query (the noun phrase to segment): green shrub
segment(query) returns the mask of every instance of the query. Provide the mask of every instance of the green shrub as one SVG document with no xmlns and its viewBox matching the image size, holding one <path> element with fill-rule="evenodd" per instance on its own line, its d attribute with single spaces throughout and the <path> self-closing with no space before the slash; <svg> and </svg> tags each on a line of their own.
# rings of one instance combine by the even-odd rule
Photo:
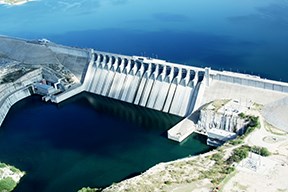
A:
<svg viewBox="0 0 288 192">
<path fill-rule="evenodd" d="M 260 155 L 263 156 L 267 156 L 271 155 L 270 151 L 268 149 L 264 147 L 262 147 L 260 151 Z"/>
<path fill-rule="evenodd" d="M 212 183 L 215 185 L 217 185 L 221 183 L 225 178 L 225 175 L 222 175 L 218 177 L 212 179 L 211 182 Z"/>
<path fill-rule="evenodd" d="M 267 156 L 271 155 L 271 154 L 267 148 L 263 147 L 260 147 L 254 146 L 252 147 L 251 147 L 250 151 L 255 153 L 259 153 L 259 155 L 263 156 Z"/>
<path fill-rule="evenodd" d="M 223 154 L 219 152 L 217 153 L 216 153 L 211 156 L 211 160 L 214 160 L 216 163 L 217 164 L 221 163 L 223 160 Z"/>
<path fill-rule="evenodd" d="M 97 192 L 102 190 L 96 188 L 94 189 L 89 187 L 85 187 L 77 191 L 80 192 Z"/>
<path fill-rule="evenodd" d="M 233 172 L 235 169 L 236 168 L 231 166 L 225 169 L 225 174 L 229 174 Z"/>
<path fill-rule="evenodd" d="M 9 192 L 13 190 L 16 186 L 16 182 L 10 177 L 6 177 L 8 178 L 1 179 L 0 182 L 0 191 L 3 192 L 7 192 L 5 191 Z"/>
<path fill-rule="evenodd" d="M 255 116 L 249 116 L 249 123 L 247 128 L 244 134 L 244 138 L 245 137 L 255 130 L 256 128 L 260 127 L 259 117 Z"/>
<path fill-rule="evenodd" d="M 239 117 L 243 119 L 247 117 L 246 116 L 242 111 L 240 114 L 238 114 Z"/>
<path fill-rule="evenodd" d="M 246 137 L 248 135 L 255 130 L 255 127 L 253 127 L 249 126 L 246 130 L 244 134 Z"/>
<path fill-rule="evenodd" d="M 235 169 L 236 168 L 230 165 L 224 164 L 223 164 L 220 169 L 219 172 L 220 174 L 221 172 L 221 175 L 225 174 L 223 175 L 228 175 L 234 171 Z"/>
<path fill-rule="evenodd" d="M 231 140 L 228 142 L 232 145 L 237 145 L 243 143 L 243 140 L 241 138 L 238 138 Z"/>
<path fill-rule="evenodd" d="M 238 163 L 239 162 L 247 157 L 248 157 L 248 155 L 250 148 L 247 146 L 241 146 L 241 147 L 234 149 L 232 155 L 227 159 L 227 163 L 230 164 L 234 163 L 234 162 Z"/>
<path fill-rule="evenodd" d="M 19 173 L 22 172 L 18 169 L 12 166 L 10 166 L 10 170 L 14 173 Z"/>
<path fill-rule="evenodd" d="M 249 116 L 249 122 L 250 120 L 249 125 L 251 127 L 258 127 L 260 125 L 259 121 L 259 117 L 257 116 Z"/>
</svg>

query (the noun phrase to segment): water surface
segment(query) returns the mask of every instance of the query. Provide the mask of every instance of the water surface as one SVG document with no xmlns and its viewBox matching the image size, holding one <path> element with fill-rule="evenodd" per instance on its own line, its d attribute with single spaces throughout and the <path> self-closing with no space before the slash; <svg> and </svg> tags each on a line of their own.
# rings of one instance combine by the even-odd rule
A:
<svg viewBox="0 0 288 192">
<path fill-rule="evenodd" d="M 103 187 L 143 172 L 155 164 L 205 152 L 211 149 L 206 144 L 206 137 L 195 134 L 181 145 L 167 139 L 166 132 L 172 125 L 178 122 L 181 118 L 106 98 L 86 93 L 83 93 L 59 105 L 44 103 L 39 97 L 34 96 L 21 101 L 12 107 L 0 130 L 0 158 L 2 162 L 11 164 L 27 172 L 15 191 L 75 191 L 85 186 Z"/>
<path fill-rule="evenodd" d="M 153 2 L 144 0 L 42 0 L 28 3 L 22 6 L 13 7 L 5 6 L 0 6 L 0 34 L 29 38 L 47 38 L 55 42 L 73 46 L 94 48 L 98 50 L 134 55 L 143 55 L 196 66 L 207 66 L 216 69 L 236 71 L 259 75 L 263 77 L 288 82 L 288 53 L 288 0 L 244 0 L 240 1 L 232 0 L 193 0 L 158 0 Z"/>
<path fill-rule="evenodd" d="M 220 0 L 216 1 L 212 0 L 160 0 L 154 1 L 136 0 L 41 0 L 14 7 L 0 5 L 0 34 L 25 38 L 46 38 L 58 43 L 72 46 L 93 48 L 97 50 L 133 55 L 143 55 L 185 64 L 222 70 L 230 70 L 259 75 L 263 77 L 288 82 L 288 32 L 288 0 Z M 175 117 L 125 104 L 111 100 L 84 94 L 59 106 L 43 103 L 35 96 L 20 102 L 13 107 L 0 130 L 0 160 L 14 165 L 28 172 L 16 191 L 74 191 L 83 186 L 105 186 L 143 171 L 161 161 L 166 161 L 209 150 L 205 144 L 205 138 L 195 135 L 189 138 L 186 143 L 180 145 L 166 139 L 164 134 L 171 125 L 179 120 Z"/>
</svg>

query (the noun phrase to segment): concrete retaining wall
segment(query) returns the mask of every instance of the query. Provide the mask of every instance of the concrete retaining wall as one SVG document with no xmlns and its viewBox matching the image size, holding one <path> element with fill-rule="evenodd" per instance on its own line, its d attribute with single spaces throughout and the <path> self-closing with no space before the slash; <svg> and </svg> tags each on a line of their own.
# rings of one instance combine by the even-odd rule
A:
<svg viewBox="0 0 288 192">
<path fill-rule="evenodd" d="M 86 72 L 83 77 L 83 79 L 84 79 L 82 84 L 76 84 L 73 86 L 69 88 L 70 89 L 65 91 L 65 92 L 55 96 L 52 96 L 51 101 L 55 103 L 59 103 L 82 92 L 88 89 L 89 86 L 93 80 L 93 77 L 90 75 L 93 74 L 93 67 L 92 67 L 94 63 L 95 57 L 93 49 L 91 52 L 91 59 L 89 63 L 88 64 Z"/>
<path fill-rule="evenodd" d="M 214 73 L 214 75 L 211 75 L 212 79 L 216 80 L 225 81 L 225 82 L 238 84 L 246 86 L 254 87 L 264 89 L 281 92 L 288 93 L 288 83 L 281 82 L 265 79 L 263 79 L 257 76 L 254 76 L 243 74 L 228 72 L 217 72 L 219 73 Z"/>
<path fill-rule="evenodd" d="M 31 95 L 30 90 L 29 92 L 28 88 L 24 88 L 24 89 L 19 90 L 9 95 L 2 103 L 0 107 L 0 127 L 5 118 L 8 113 L 9 109 L 17 102 Z"/>
<path fill-rule="evenodd" d="M 21 100 L 31 95 L 30 91 L 29 90 L 29 86 L 33 83 L 42 79 L 42 69 L 38 69 L 33 71 L 26 74 L 12 83 L 8 83 L 0 85 L 0 127 L 2 123 L 12 105 Z"/>
</svg>

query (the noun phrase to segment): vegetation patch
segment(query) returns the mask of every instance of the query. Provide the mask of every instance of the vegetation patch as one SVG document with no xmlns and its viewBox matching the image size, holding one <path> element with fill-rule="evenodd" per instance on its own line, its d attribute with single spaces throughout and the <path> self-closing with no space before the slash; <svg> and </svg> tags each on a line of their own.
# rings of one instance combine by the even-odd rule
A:
<svg viewBox="0 0 288 192">
<path fill-rule="evenodd" d="M 247 121 L 249 121 L 248 126 L 243 136 L 243 140 L 246 137 L 255 130 L 255 129 L 260 127 L 260 123 L 259 118 L 258 116 L 247 116 L 246 119 L 247 117 Z"/>
<path fill-rule="evenodd" d="M 245 113 L 240 113 L 239 116 L 241 118 L 246 119 L 247 123 L 248 121 L 247 127 L 243 135 L 242 136 L 238 136 L 236 139 L 232 140 L 229 141 L 229 144 L 234 145 L 238 145 L 243 143 L 245 138 L 257 128 L 260 128 L 260 124 L 259 117 L 257 116 L 250 116 L 243 114 Z"/>
<path fill-rule="evenodd" d="M 232 155 L 228 158 L 226 162 L 231 165 L 232 164 L 236 162 L 236 163 L 240 163 L 239 162 L 247 157 L 248 157 L 249 151 L 250 151 L 250 147 L 245 145 L 243 145 L 238 148 L 234 149 Z"/>
<path fill-rule="evenodd" d="M 36 69 L 37 68 L 29 68 L 31 69 L 21 68 L 23 69 L 19 69 L 4 75 L 2 79 L 0 80 L 0 84 L 5 83 L 10 83 L 15 81 L 26 74 Z"/>
<path fill-rule="evenodd" d="M 215 109 L 214 109 L 216 112 L 222 107 L 227 104 L 230 100 L 231 99 L 225 99 L 221 100 L 215 100 L 212 104 Z"/>
<path fill-rule="evenodd" d="M 11 177 L 7 177 L 0 180 L 0 191 L 3 192 L 8 192 L 12 191 L 16 186 L 17 184 Z"/>
<path fill-rule="evenodd" d="M 222 151 L 220 151 L 210 156 L 210 160 L 211 160 L 215 161 L 214 165 L 208 170 L 200 172 L 201 173 L 198 179 L 202 179 L 207 178 L 211 181 L 211 183 L 217 186 L 229 175 L 235 171 L 235 167 L 231 165 L 228 161 L 223 159 L 224 157 L 224 152 Z"/>
<path fill-rule="evenodd" d="M 222 182 L 227 181 L 227 179 L 230 175 L 234 173 L 235 171 L 234 163 L 238 163 L 244 159 L 248 157 L 249 151 L 254 152 L 255 150 L 260 151 L 260 155 L 265 156 L 269 155 L 270 153 L 266 148 L 256 147 L 250 147 L 246 145 L 243 145 L 239 147 L 235 149 L 234 149 L 232 153 L 228 159 L 224 159 L 224 152 L 220 151 L 210 156 L 210 160 L 214 161 L 215 162 L 211 169 L 205 171 L 199 172 L 201 173 L 198 179 L 201 179 L 208 178 L 211 182 L 213 184 L 218 187 Z"/>
<path fill-rule="evenodd" d="M 229 144 L 234 145 L 238 145 L 243 143 L 244 142 L 242 138 L 241 137 L 237 137 L 237 138 L 229 141 Z"/>
<path fill-rule="evenodd" d="M 223 158 L 224 154 L 220 152 L 219 152 L 217 153 L 216 153 L 211 156 L 211 160 L 214 160 L 216 164 L 218 164 L 223 161 Z"/>
<path fill-rule="evenodd" d="M 87 187 L 83 188 L 77 191 L 80 192 L 98 192 L 102 191 L 99 189 Z"/>
<path fill-rule="evenodd" d="M 258 154 L 265 157 L 271 155 L 271 153 L 267 148 L 263 147 L 254 146 L 250 148 L 250 151 Z"/>
<path fill-rule="evenodd" d="M 243 119 L 247 118 L 246 117 L 246 115 L 242 112 L 238 114 L 239 117 Z"/>
<path fill-rule="evenodd" d="M 14 167 L 6 164 L 4 163 L 0 163 L 0 192 L 9 192 L 13 190 L 16 186 L 20 179 L 25 173 Z"/>
</svg>

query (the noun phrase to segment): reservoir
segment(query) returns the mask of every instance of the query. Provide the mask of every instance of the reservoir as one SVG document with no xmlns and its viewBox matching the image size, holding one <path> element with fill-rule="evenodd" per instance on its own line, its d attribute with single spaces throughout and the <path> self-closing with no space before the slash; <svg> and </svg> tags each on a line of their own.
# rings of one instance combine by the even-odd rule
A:
<svg viewBox="0 0 288 192">
<path fill-rule="evenodd" d="M 40 97 L 34 96 L 24 99 L 13 106 L 4 121 L 0 130 L 0 161 L 14 165 L 27 173 L 14 191 L 76 191 L 84 186 L 97 187 L 103 187 L 130 177 L 140 174 L 155 164 L 205 152 L 211 150 L 206 144 L 206 137 L 195 134 L 191 136 L 184 142 L 180 144 L 167 139 L 166 133 L 169 128 L 181 120 L 181 118 L 156 111 L 87 93 L 82 93 L 58 105 L 43 102 Z"/>
<path fill-rule="evenodd" d="M 276 0 L 254 1 L 234 1 L 222 0 L 218 1 L 164 0 L 153 1 L 137 0 L 133 1 L 121 0 L 50 0 L 48 1 L 33 1 L 22 6 L 0 6 L 0 34 L 30 39 L 39 39 L 46 38 L 56 43 L 66 45 L 128 55 L 136 55 L 162 59 L 187 65 L 252 74 L 266 78 L 288 82 L 288 51 L 288 6 L 287 1 Z M 103 187 L 141 173 L 155 164 L 205 152 L 211 150 L 206 144 L 206 137 L 194 134 L 181 144 L 166 139 L 167 130 L 182 119 L 178 117 L 90 94 L 83 93 L 58 105 L 43 102 L 39 97 L 33 96 L 19 102 L 12 107 L 0 129 L 0 161 L 14 165 L 27 173 L 21 180 L 15 191 L 76 191 L 84 186 Z"/>
</svg>

